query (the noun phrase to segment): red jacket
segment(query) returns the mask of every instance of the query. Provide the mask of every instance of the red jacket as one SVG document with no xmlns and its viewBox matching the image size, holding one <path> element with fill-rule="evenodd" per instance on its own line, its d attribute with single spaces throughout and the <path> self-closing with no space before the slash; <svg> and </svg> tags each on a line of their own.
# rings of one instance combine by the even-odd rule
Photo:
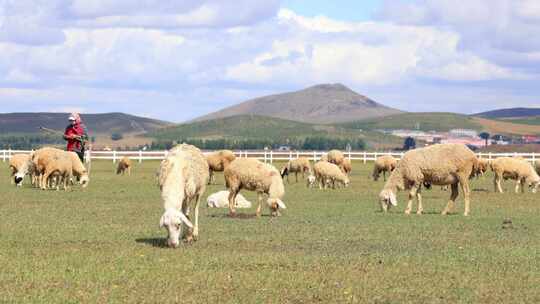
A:
<svg viewBox="0 0 540 304">
<path fill-rule="evenodd" d="M 73 125 L 69 125 L 65 130 L 64 137 L 67 141 L 67 151 L 75 151 L 79 152 L 83 150 L 82 149 L 81 141 L 77 139 L 73 139 L 69 137 L 74 136 L 78 136 L 82 138 L 85 134 L 84 126 L 80 123 L 76 123 Z"/>
</svg>

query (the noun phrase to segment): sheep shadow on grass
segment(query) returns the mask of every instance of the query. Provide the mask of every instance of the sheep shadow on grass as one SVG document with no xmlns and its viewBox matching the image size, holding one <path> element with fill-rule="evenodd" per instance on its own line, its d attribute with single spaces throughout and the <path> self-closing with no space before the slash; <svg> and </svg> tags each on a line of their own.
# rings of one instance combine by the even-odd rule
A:
<svg viewBox="0 0 540 304">
<path fill-rule="evenodd" d="M 147 245 L 151 245 L 152 247 L 163 248 L 168 248 L 167 243 L 167 239 L 165 238 L 139 238 L 135 240 L 138 243 L 146 244 Z"/>
</svg>

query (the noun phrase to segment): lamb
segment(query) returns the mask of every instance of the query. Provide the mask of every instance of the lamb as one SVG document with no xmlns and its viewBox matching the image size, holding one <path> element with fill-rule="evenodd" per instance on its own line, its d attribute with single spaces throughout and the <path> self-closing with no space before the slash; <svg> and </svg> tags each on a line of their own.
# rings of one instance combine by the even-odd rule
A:
<svg viewBox="0 0 540 304">
<path fill-rule="evenodd" d="M 280 172 L 282 178 L 287 175 L 287 182 L 289 182 L 289 173 L 295 173 L 295 177 L 297 183 L 298 181 L 298 173 L 302 172 L 302 179 L 306 178 L 305 177 L 305 173 L 307 173 L 311 172 L 311 167 L 309 159 L 302 157 L 296 159 L 290 160 L 287 164 L 283 166 Z"/>
<path fill-rule="evenodd" d="M 383 174 L 383 178 L 385 182 L 386 180 L 386 172 L 392 173 L 391 172 L 396 168 L 398 161 L 398 160 L 393 157 L 389 155 L 385 155 L 378 157 L 375 161 L 372 176 L 373 180 L 376 181 L 379 179 L 381 173 Z"/>
<path fill-rule="evenodd" d="M 11 182 L 11 184 L 15 184 L 18 186 L 22 186 L 23 177 L 27 174 L 27 170 L 24 169 L 28 167 L 29 166 L 27 166 L 30 159 L 30 155 L 28 154 L 14 154 L 16 155 L 12 155 L 9 161 L 9 166 L 11 170 L 10 178 Z M 16 176 L 19 171 L 23 172 L 25 173 L 21 176 Z"/>
<path fill-rule="evenodd" d="M 315 187 L 316 177 L 312 174 L 310 174 L 307 178 L 307 188 L 313 188 Z"/>
<path fill-rule="evenodd" d="M 521 192 L 524 193 L 524 185 L 527 184 L 532 188 L 532 192 L 535 193 L 540 183 L 540 178 L 534 167 L 530 163 L 523 159 L 508 157 L 501 157 L 491 161 L 491 168 L 495 175 L 494 178 L 494 182 L 495 192 L 503 193 L 501 182 L 502 179 L 512 179 L 517 181 L 515 189 L 515 193 L 518 193 L 521 185 Z"/>
<path fill-rule="evenodd" d="M 212 183 L 214 180 L 214 172 L 223 172 L 230 163 L 236 159 L 236 157 L 232 151 L 228 150 L 221 150 L 211 153 L 210 153 L 205 156 L 209 166 L 210 179 L 209 183 Z"/>
<path fill-rule="evenodd" d="M 130 158 L 126 156 L 124 156 L 118 163 L 116 173 L 117 175 L 120 174 L 124 175 L 127 170 L 128 176 L 132 175 L 131 174 L 131 170 L 132 164 Z"/>
<path fill-rule="evenodd" d="M 227 191 L 220 191 L 210 195 L 207 199 L 207 203 L 208 207 L 213 208 L 228 208 L 229 204 L 228 198 L 230 193 Z M 238 193 L 235 199 L 235 208 L 251 208 L 252 204 L 250 201 L 246 200 L 244 196 Z"/>
<path fill-rule="evenodd" d="M 74 176 L 78 179 L 79 183 L 82 187 L 82 188 L 86 188 L 88 186 L 89 182 L 89 173 L 76 153 L 68 151 L 69 152 L 64 152 L 69 155 L 72 162 L 72 172 Z"/>
<path fill-rule="evenodd" d="M 234 206 L 236 195 L 243 189 L 251 191 L 256 191 L 258 195 L 258 207 L 256 211 L 257 218 L 261 216 L 261 210 L 263 193 L 268 195 L 267 204 L 271 210 L 271 216 L 280 216 L 279 209 L 286 209 L 285 205 L 281 200 L 285 193 L 283 181 L 279 172 L 276 168 L 271 165 L 267 164 L 255 159 L 240 158 L 235 160 L 225 169 L 224 173 L 226 185 L 230 192 L 229 197 L 229 206 L 230 216 L 235 217 L 236 213 Z"/>
<path fill-rule="evenodd" d="M 420 193 L 420 189 L 424 182 L 436 185 L 451 185 L 451 194 L 450 199 L 442 214 L 445 215 L 453 209 L 455 201 L 459 193 L 458 189 L 458 185 L 460 185 L 464 194 L 465 207 L 464 216 L 468 216 L 470 212 L 470 196 L 469 179 L 477 166 L 478 161 L 474 153 L 464 145 L 460 144 L 439 144 L 406 152 L 396 168 L 390 176 L 379 195 L 380 202 L 382 210 L 386 212 L 390 205 L 397 206 L 396 194 L 398 190 L 409 190 L 409 199 L 405 214 L 411 214 L 413 196 L 417 198 L 418 202 L 417 214 L 422 214 L 423 210 L 422 201 Z"/>
<path fill-rule="evenodd" d="M 339 167 L 335 164 L 323 161 L 320 161 L 315 164 L 313 169 L 316 179 L 319 183 L 319 188 L 322 189 L 322 188 L 326 189 L 328 184 L 332 182 L 332 189 L 333 187 L 335 190 L 336 182 L 342 183 L 347 188 L 350 182 L 350 181 L 347 175 L 343 173 Z"/>
<path fill-rule="evenodd" d="M 176 248 L 179 244 L 179 239 L 182 234 L 184 240 L 189 243 L 197 240 L 199 231 L 198 220 L 199 204 L 209 179 L 209 166 L 202 152 L 197 148 L 193 146 L 185 144 L 181 144 L 170 150 L 168 156 L 162 163 L 160 168 L 159 183 L 162 199 L 164 203 L 164 212 L 160 220 L 160 228 L 165 228 L 168 233 L 167 243 L 169 247 Z M 192 204 L 194 208 L 194 223 L 189 218 L 189 212 Z M 183 234 L 182 223 L 188 228 L 187 233 Z"/>
</svg>

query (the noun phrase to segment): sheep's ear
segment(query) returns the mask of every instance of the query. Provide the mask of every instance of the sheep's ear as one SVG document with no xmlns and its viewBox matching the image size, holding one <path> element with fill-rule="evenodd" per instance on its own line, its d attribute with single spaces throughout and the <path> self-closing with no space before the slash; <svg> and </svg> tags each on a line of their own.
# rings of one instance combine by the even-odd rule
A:
<svg viewBox="0 0 540 304">
<path fill-rule="evenodd" d="M 389 195 L 389 199 L 390 203 L 394 206 L 397 206 L 397 200 L 396 196 L 394 192 L 390 192 Z"/>
<path fill-rule="evenodd" d="M 189 228 L 193 228 L 193 225 L 189 219 L 181 212 L 180 211 L 178 216 L 181 222 L 182 222 L 188 226 Z"/>
</svg>

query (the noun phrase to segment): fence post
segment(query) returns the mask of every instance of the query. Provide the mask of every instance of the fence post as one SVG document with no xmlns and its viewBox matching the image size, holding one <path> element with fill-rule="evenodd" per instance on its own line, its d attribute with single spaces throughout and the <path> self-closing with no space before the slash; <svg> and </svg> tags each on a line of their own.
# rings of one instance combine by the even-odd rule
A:
<svg viewBox="0 0 540 304">
<path fill-rule="evenodd" d="M 290 151 L 289 156 L 289 161 L 293 160 L 292 159 L 292 151 Z"/>
<path fill-rule="evenodd" d="M 142 161 L 142 152 L 143 151 L 139 150 L 139 161 L 137 162 L 141 163 Z"/>
<path fill-rule="evenodd" d="M 267 163 L 267 152 L 268 151 L 264 150 L 264 163 Z"/>
<path fill-rule="evenodd" d="M 296 154 L 296 158 L 297 158 L 301 157 L 299 155 L 299 151 L 297 150 Z"/>
<path fill-rule="evenodd" d="M 363 151 L 363 164 L 366 164 L 367 160 L 367 152 L 365 151 Z"/>
<path fill-rule="evenodd" d="M 6 160 L 6 150 L 1 151 L 3 152 L 3 156 L 2 157 L 4 163 Z"/>
<path fill-rule="evenodd" d="M 313 151 L 313 161 L 316 162 L 317 161 L 316 156 L 316 151 Z"/>
<path fill-rule="evenodd" d="M 114 150 L 113 153 L 113 163 L 116 163 L 116 150 Z"/>
<path fill-rule="evenodd" d="M 272 165 L 273 161 L 273 150 L 271 150 L 270 153 L 270 162 Z"/>
</svg>

